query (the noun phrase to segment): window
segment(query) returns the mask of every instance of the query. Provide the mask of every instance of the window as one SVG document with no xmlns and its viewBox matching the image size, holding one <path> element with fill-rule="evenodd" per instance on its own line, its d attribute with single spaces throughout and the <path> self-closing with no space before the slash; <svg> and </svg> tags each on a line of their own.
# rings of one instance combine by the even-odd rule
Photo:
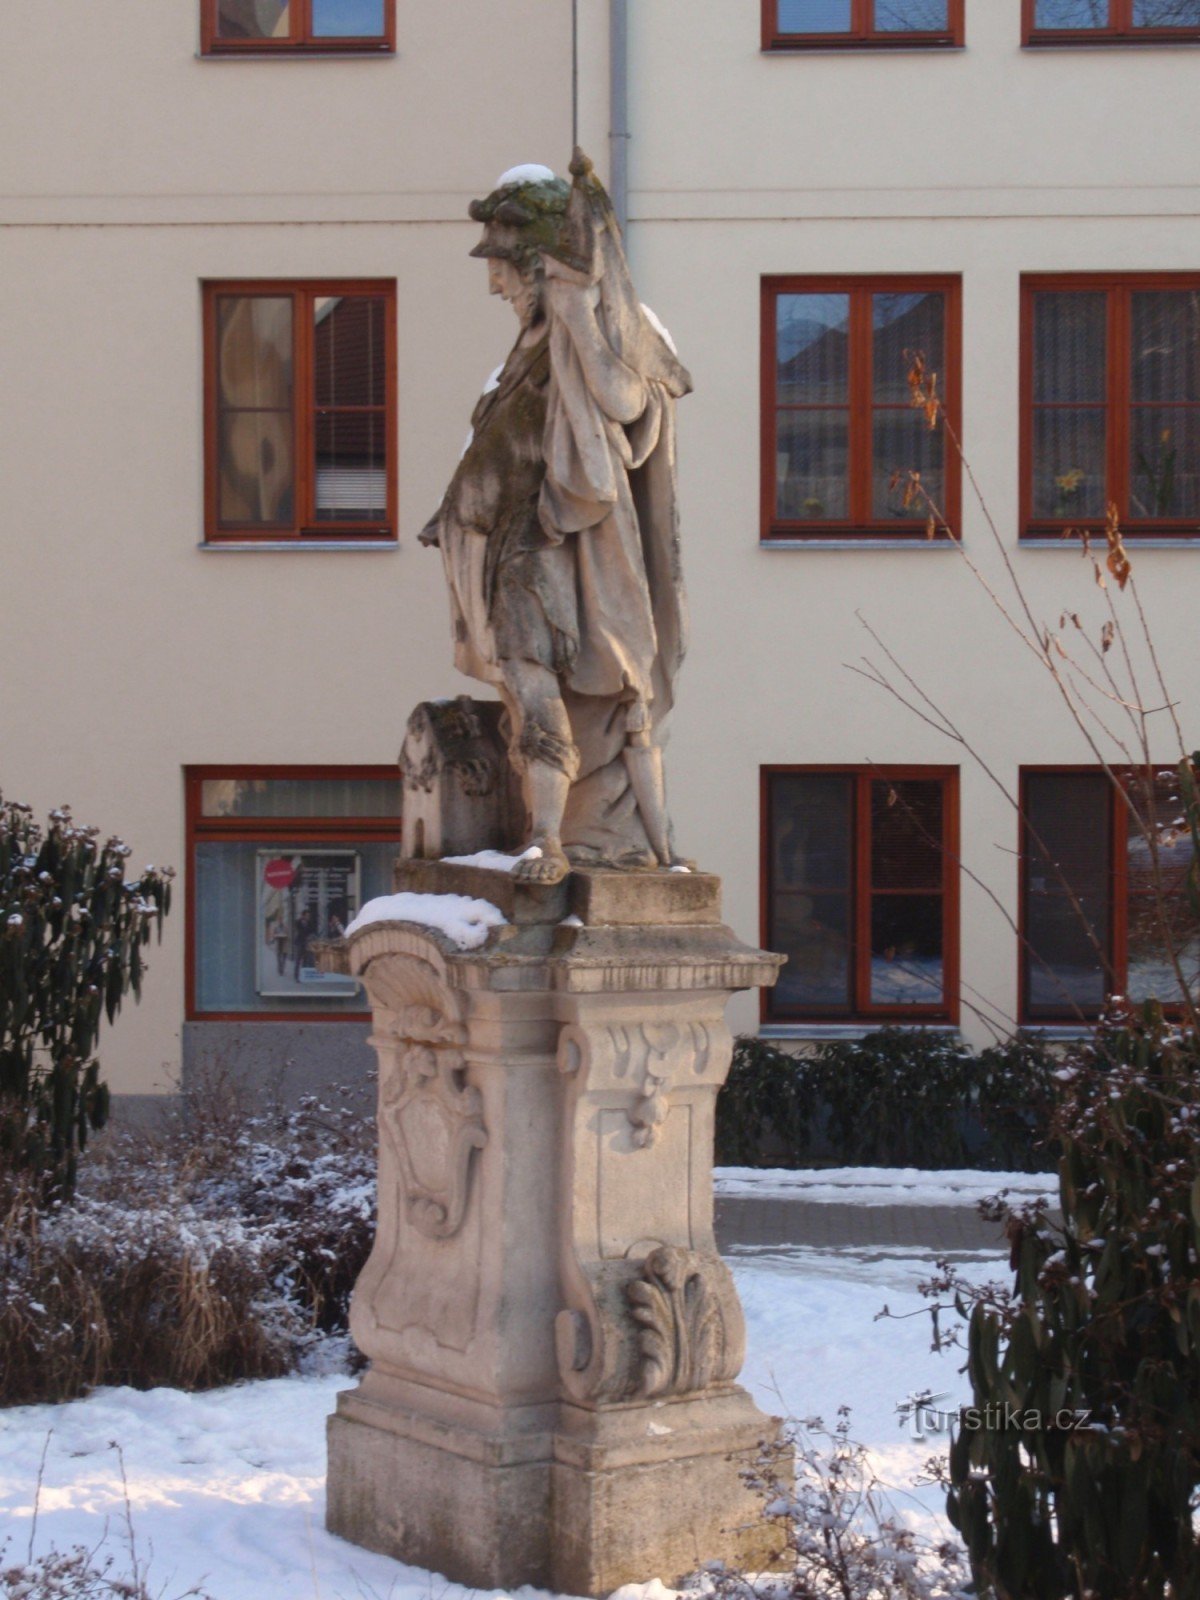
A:
<svg viewBox="0 0 1200 1600">
<path fill-rule="evenodd" d="M 1024 40 L 1026 44 L 1156 43 L 1200 39 L 1200 0 L 1024 0 Z"/>
<path fill-rule="evenodd" d="M 1185 887 L 1192 856 L 1191 837 L 1182 821 L 1178 780 L 1172 771 L 1156 772 L 1148 784 L 1145 774 L 1119 776 L 1135 812 L 1134 817 L 1106 773 L 1097 769 L 1027 769 L 1022 775 L 1022 1019 L 1031 1022 L 1067 1022 L 1096 1017 L 1110 993 L 1138 1001 L 1155 996 L 1169 1004 L 1179 992 L 1158 910 L 1154 867 L 1147 831 L 1157 839 L 1160 877 L 1173 938 L 1189 983 L 1200 977 L 1200 922 L 1190 910 Z"/>
<path fill-rule="evenodd" d="M 339 935 L 367 900 L 391 892 L 392 869 L 400 841 L 401 781 L 394 767 L 314 768 L 190 768 L 186 774 L 188 831 L 187 934 L 187 1015 L 208 1020 L 248 1017 L 279 1020 L 361 1018 L 368 1006 L 355 980 L 318 972 L 310 941 Z"/>
<path fill-rule="evenodd" d="M 928 369 L 937 373 L 949 421 L 958 430 L 960 294 L 955 278 L 769 278 L 763 284 L 762 536 L 764 540 L 872 536 L 924 540 L 929 510 L 920 498 L 905 505 L 907 474 L 914 470 L 952 528 L 959 526 L 959 475 L 957 457 L 945 460 L 943 429 L 930 430 L 921 411 L 913 407 L 907 377 L 913 353 L 922 353 Z"/>
<path fill-rule="evenodd" d="M 206 540 L 393 539 L 396 526 L 395 296 L 392 284 L 331 282 L 303 284 L 213 283 L 205 287 L 206 406 Z"/>
<path fill-rule="evenodd" d="M 1163 537 L 1200 534 L 1200 274 L 1110 278 L 1096 276 L 1029 278 L 1023 281 L 1022 433 L 1023 529 L 1026 536 L 1059 536 L 1070 528 L 1101 529 L 1108 504 L 1115 504 L 1124 534 Z"/>
<path fill-rule="evenodd" d="M 962 45 L 964 37 L 963 16 L 964 0 L 763 0 L 763 50 L 787 50 L 804 48 Z"/>
<path fill-rule="evenodd" d="M 765 1015 L 772 1021 L 819 1022 L 957 1020 L 957 888 L 958 780 L 955 768 L 765 768 L 763 775 L 764 866 L 763 937 L 768 948 L 787 954 L 776 988 L 764 992 Z"/>
<path fill-rule="evenodd" d="M 395 0 L 201 0 L 202 53 L 209 54 L 274 54 L 294 52 L 371 51 L 393 51 L 395 46 L 394 14 Z"/>
</svg>

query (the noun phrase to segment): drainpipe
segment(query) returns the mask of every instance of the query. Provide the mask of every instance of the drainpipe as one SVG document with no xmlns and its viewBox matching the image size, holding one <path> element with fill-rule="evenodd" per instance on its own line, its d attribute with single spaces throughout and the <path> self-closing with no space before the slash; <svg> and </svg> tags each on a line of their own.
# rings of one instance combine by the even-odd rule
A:
<svg viewBox="0 0 1200 1600">
<path fill-rule="evenodd" d="M 610 193 L 616 215 L 623 234 L 627 233 L 628 217 L 628 148 L 630 136 L 628 125 L 628 0 L 610 0 Z"/>
</svg>

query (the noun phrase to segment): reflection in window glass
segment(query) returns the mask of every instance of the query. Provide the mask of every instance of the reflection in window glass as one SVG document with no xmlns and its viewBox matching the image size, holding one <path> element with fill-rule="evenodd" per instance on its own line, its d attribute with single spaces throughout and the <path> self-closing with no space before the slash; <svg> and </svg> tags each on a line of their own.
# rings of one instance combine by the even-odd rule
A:
<svg viewBox="0 0 1200 1600">
<path fill-rule="evenodd" d="M 1108 781 L 1103 773 L 1031 773 L 1026 778 L 1025 907 L 1027 1008 L 1031 1018 L 1096 1014 L 1106 996 L 1110 930 L 1110 798 Z"/>
<path fill-rule="evenodd" d="M 1101 29 L 1110 26 L 1110 0 L 1036 0 L 1035 15 L 1035 27 L 1048 30 Z"/>
<path fill-rule="evenodd" d="M 286 39 L 290 36 L 292 16 L 290 0 L 217 0 L 217 33 L 220 38 L 257 40 Z"/>
<path fill-rule="evenodd" d="M 218 514 L 223 524 L 278 526 L 290 524 L 294 506 L 294 418 L 292 406 L 292 304 L 290 298 L 263 296 L 222 296 L 217 302 Z"/>
<path fill-rule="evenodd" d="M 315 38 L 369 38 L 382 36 L 385 32 L 384 0 L 312 0 L 312 33 Z"/>
<path fill-rule="evenodd" d="M 778 0 L 778 28 L 780 32 L 805 34 L 842 33 L 850 31 L 852 24 L 852 0 Z"/>
<path fill-rule="evenodd" d="M 949 0 L 875 0 L 875 29 L 879 32 L 946 32 L 949 27 Z"/>
<path fill-rule="evenodd" d="M 1200 0 L 1134 0 L 1133 13 L 1133 28 L 1166 29 L 1181 28 L 1200 29 Z"/>
</svg>

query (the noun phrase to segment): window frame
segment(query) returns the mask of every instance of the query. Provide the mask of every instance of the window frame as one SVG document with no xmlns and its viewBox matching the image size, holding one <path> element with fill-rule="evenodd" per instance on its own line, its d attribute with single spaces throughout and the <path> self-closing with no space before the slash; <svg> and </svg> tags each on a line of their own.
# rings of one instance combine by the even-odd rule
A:
<svg viewBox="0 0 1200 1600">
<path fill-rule="evenodd" d="M 894 30 L 878 31 L 873 26 L 875 0 L 852 0 L 852 26 L 844 32 L 800 34 L 781 31 L 778 26 L 778 0 L 762 0 L 762 50 L 767 53 L 832 49 L 961 48 L 965 43 L 965 0 L 949 0 L 949 26 L 947 30 L 901 32 Z"/>
<path fill-rule="evenodd" d="M 942 274 L 766 275 L 761 280 L 760 437 L 760 544 L 844 541 L 855 544 L 879 541 L 914 543 L 949 542 L 951 536 L 939 529 L 930 542 L 924 518 L 885 522 L 854 514 L 865 507 L 869 514 L 872 488 L 872 442 L 870 434 L 873 392 L 872 337 L 867 296 L 877 293 L 941 293 L 945 296 L 944 371 L 937 375 L 946 419 L 961 441 L 962 280 L 959 275 Z M 845 520 L 785 520 L 776 515 L 777 303 L 780 294 L 841 293 L 852 296 L 848 364 L 849 460 L 847 488 L 851 513 Z M 942 427 L 945 495 L 941 509 L 955 538 L 961 536 L 961 460 Z"/>
<path fill-rule="evenodd" d="M 1113 780 L 1145 779 L 1147 770 L 1123 765 L 1106 769 L 1093 763 L 1051 763 L 1022 765 L 1018 780 L 1018 1011 L 1019 1027 L 1032 1030 L 1073 1025 L 1088 1027 L 1100 1016 L 1109 994 L 1127 994 L 1129 905 L 1128 845 L 1131 825 L 1128 808 L 1121 802 Z M 1108 898 L 1108 937 L 1104 963 L 1106 1000 L 1093 1012 L 1064 1001 L 1060 1012 L 1031 1015 L 1029 1003 L 1029 974 L 1034 955 L 1028 939 L 1029 868 L 1032 858 L 1028 845 L 1028 779 L 1039 776 L 1067 776 L 1075 774 L 1093 776 L 1105 782 L 1108 811 L 1109 855 L 1106 875 Z M 1182 1014 L 1182 1003 L 1163 1005 L 1168 1018 Z M 1149 772 L 1162 770 L 1157 763 Z"/>
<path fill-rule="evenodd" d="M 1033 516 L 1034 430 L 1034 304 L 1038 292 L 1102 292 L 1106 294 L 1105 451 L 1105 505 L 1117 504 L 1122 536 L 1132 542 L 1148 540 L 1194 540 L 1200 536 L 1200 516 L 1136 521 L 1126 515 L 1129 501 L 1129 451 L 1131 431 L 1131 298 L 1134 293 L 1150 290 L 1200 290 L 1200 271 L 1195 272 L 1022 274 L 1020 292 L 1020 405 L 1019 428 L 1020 480 L 1020 540 L 1025 541 L 1060 541 L 1070 529 L 1102 534 L 1106 517 L 1052 519 Z"/>
<path fill-rule="evenodd" d="M 1036 0 L 1022 0 L 1022 46 L 1029 48 L 1052 46 L 1138 45 L 1200 42 L 1200 26 L 1177 28 L 1138 28 L 1133 25 L 1133 0 L 1109 0 L 1109 25 L 1101 28 L 1050 29 L 1036 26 Z"/>
<path fill-rule="evenodd" d="M 398 406 L 396 286 L 395 279 L 213 279 L 202 282 L 204 461 L 204 544 L 352 543 L 395 544 L 398 540 Z M 293 426 L 294 495 L 292 526 L 249 524 L 223 525 L 220 520 L 219 403 L 217 369 L 217 302 L 224 296 L 286 297 L 292 298 Z M 384 304 L 385 376 L 384 426 L 387 501 L 385 523 L 318 520 L 315 516 L 315 454 L 314 421 L 318 411 L 314 386 L 315 358 L 311 306 L 318 297 L 379 296 Z"/>
<path fill-rule="evenodd" d="M 254 56 L 347 54 L 396 54 L 395 0 L 384 0 L 384 31 L 382 35 L 346 36 L 314 36 L 312 32 L 312 0 L 291 0 L 293 21 L 292 31 L 286 39 L 241 39 L 222 37 L 218 30 L 218 0 L 200 0 L 201 30 L 201 55 L 206 56 Z"/>
<path fill-rule="evenodd" d="M 851 869 L 853 917 L 850 945 L 850 967 L 854 1002 L 850 1010 L 782 1009 L 774 1002 L 774 987 L 760 990 L 760 1021 L 775 1027 L 926 1025 L 958 1026 L 960 1015 L 960 772 L 957 766 L 913 764 L 897 765 L 793 763 L 760 766 L 760 944 L 770 949 L 773 842 L 772 779 L 792 775 L 828 775 L 850 778 L 855 782 Z M 873 781 L 940 781 L 943 795 L 942 860 L 943 1004 L 880 1006 L 870 1004 L 870 904 L 872 893 L 870 870 L 870 786 Z"/>
<path fill-rule="evenodd" d="M 399 854 L 401 839 L 400 818 L 380 817 L 205 817 L 202 813 L 202 787 L 205 781 L 246 779 L 287 780 L 323 779 L 399 781 L 395 765 L 233 765 L 185 766 L 185 1016 L 188 1021 L 256 1023 L 261 1022 L 362 1022 L 372 1014 L 364 996 L 361 1006 L 348 1005 L 334 1010 L 202 1010 L 197 1005 L 197 845 L 208 841 L 247 842 L 285 846 L 395 842 Z"/>
</svg>

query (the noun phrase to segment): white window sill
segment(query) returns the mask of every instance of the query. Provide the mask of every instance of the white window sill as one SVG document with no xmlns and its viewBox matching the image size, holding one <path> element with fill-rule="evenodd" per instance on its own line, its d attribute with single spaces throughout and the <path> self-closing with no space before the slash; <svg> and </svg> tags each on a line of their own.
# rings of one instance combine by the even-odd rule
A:
<svg viewBox="0 0 1200 1600">
<path fill-rule="evenodd" d="M 269 60 L 287 60 L 292 62 L 307 60 L 347 60 L 396 59 L 398 52 L 392 49 L 336 50 L 302 49 L 278 49 L 195 52 L 194 59 L 201 62 L 225 62 L 246 60 L 260 63 Z"/>
<path fill-rule="evenodd" d="M 1126 550 L 1133 556 L 1138 550 L 1153 549 L 1200 549 L 1200 534 L 1179 536 L 1172 538 L 1129 534 L 1123 536 Z M 1062 549 L 1078 556 L 1082 547 L 1077 536 L 1067 539 L 1052 535 L 1024 537 L 1019 540 L 1019 548 L 1046 549 Z M 1103 532 L 1091 534 L 1093 549 L 1098 553 L 1105 547 Z"/>
<path fill-rule="evenodd" d="M 247 541 L 227 540 L 198 543 L 197 550 L 208 553 L 304 553 L 340 551 L 393 553 L 400 548 L 397 540 L 339 541 L 307 539 L 280 541 Z"/>
</svg>

